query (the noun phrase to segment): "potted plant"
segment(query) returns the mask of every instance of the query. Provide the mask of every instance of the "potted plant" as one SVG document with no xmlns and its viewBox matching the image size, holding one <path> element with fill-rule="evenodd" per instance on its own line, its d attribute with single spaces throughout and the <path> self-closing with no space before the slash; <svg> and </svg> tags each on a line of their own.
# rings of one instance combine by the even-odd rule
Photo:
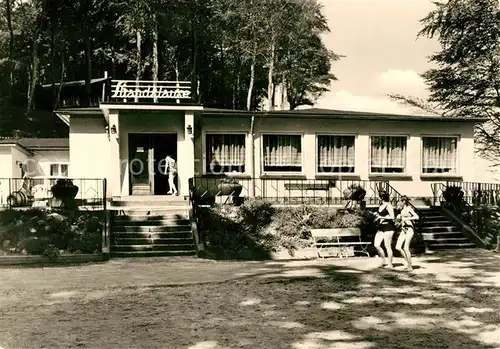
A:
<svg viewBox="0 0 500 349">
<path fill-rule="evenodd" d="M 352 184 L 343 192 L 345 200 L 361 201 L 363 200 L 366 194 L 366 190 L 363 188 L 358 184 Z"/>
<path fill-rule="evenodd" d="M 55 199 L 60 201 L 62 206 L 66 207 L 73 206 L 75 202 L 75 198 L 79 190 L 78 186 L 73 184 L 72 180 L 68 179 L 57 179 L 56 184 L 51 187 L 52 194 Z"/>
<path fill-rule="evenodd" d="M 227 177 L 229 178 L 223 178 L 219 184 L 218 186 L 219 194 L 219 195 L 228 196 L 234 196 L 236 197 L 240 195 L 243 188 L 241 184 L 236 179 L 232 177 Z"/>
<path fill-rule="evenodd" d="M 451 203 L 455 203 L 459 202 L 463 199 L 464 195 L 464 193 L 461 187 L 457 186 L 448 186 L 443 193 L 443 197 L 445 201 Z"/>
</svg>

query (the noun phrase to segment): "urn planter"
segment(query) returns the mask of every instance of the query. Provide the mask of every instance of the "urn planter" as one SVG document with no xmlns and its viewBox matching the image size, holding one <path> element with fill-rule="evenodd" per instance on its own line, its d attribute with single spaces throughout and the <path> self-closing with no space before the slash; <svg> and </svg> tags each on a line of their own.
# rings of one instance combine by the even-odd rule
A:
<svg viewBox="0 0 500 349">
<path fill-rule="evenodd" d="M 218 185 L 219 195 L 226 196 L 239 196 L 241 193 L 243 188 L 241 184 L 236 182 L 232 182 L 230 183 L 226 182 L 222 182 Z"/>
<path fill-rule="evenodd" d="M 59 179 L 51 188 L 52 193 L 54 198 L 61 203 L 61 206 L 67 207 L 75 205 L 75 198 L 79 190 L 78 186 L 74 185 L 72 181 L 68 179 Z"/>
</svg>

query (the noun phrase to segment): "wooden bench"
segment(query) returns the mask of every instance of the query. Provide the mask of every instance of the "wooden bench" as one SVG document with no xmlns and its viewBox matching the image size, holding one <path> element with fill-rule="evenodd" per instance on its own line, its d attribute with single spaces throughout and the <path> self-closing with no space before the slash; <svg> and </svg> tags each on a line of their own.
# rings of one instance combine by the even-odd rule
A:
<svg viewBox="0 0 500 349">
<path fill-rule="evenodd" d="M 328 183 L 285 183 L 285 189 L 288 190 L 328 190 L 332 186 Z"/>
<path fill-rule="evenodd" d="M 325 258 L 322 254 L 327 248 L 338 247 L 338 254 L 341 258 L 352 256 L 354 251 L 353 248 L 356 246 L 360 246 L 361 250 L 360 252 L 365 254 L 370 257 L 367 247 L 372 243 L 370 242 L 365 242 L 361 241 L 361 232 L 359 228 L 332 228 L 328 229 L 312 229 L 310 230 L 312 237 L 314 247 L 317 249 L 319 258 Z M 318 240 L 326 240 L 326 242 L 321 242 Z M 352 240 L 356 238 L 356 242 Z"/>
</svg>

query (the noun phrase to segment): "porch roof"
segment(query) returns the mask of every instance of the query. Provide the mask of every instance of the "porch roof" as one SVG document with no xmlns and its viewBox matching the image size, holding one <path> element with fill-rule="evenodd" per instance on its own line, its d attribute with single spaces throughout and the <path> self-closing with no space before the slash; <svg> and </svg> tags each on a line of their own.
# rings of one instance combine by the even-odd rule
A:
<svg viewBox="0 0 500 349">
<path fill-rule="evenodd" d="M 225 116 L 229 117 L 240 116 L 251 116 L 273 118 L 294 118 L 298 117 L 317 118 L 349 119 L 360 120 L 380 120 L 403 121 L 421 121 L 444 122 L 463 122 L 480 123 L 488 121 L 488 118 L 474 117 L 445 117 L 434 115 L 410 115 L 370 112 L 358 111 L 352 111 L 316 108 L 295 110 L 277 111 L 250 111 L 212 108 L 203 108 L 203 116 Z"/>
</svg>

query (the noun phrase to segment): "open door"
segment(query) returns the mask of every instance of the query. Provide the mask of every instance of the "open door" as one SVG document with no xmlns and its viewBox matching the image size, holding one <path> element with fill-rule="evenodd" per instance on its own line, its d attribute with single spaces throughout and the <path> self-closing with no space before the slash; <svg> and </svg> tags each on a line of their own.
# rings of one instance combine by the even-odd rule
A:
<svg viewBox="0 0 500 349">
<path fill-rule="evenodd" d="M 165 159 L 167 155 L 172 156 L 177 162 L 177 134 L 129 134 L 129 158 L 130 180 L 130 191 L 131 195 L 166 195 L 169 190 L 168 179 L 165 166 L 166 162 Z M 178 190 L 178 176 L 174 181 Z"/>
<path fill-rule="evenodd" d="M 134 195 L 152 195 L 154 187 L 154 149 L 150 137 L 146 134 L 129 134 L 129 162 L 131 194 Z"/>
</svg>

